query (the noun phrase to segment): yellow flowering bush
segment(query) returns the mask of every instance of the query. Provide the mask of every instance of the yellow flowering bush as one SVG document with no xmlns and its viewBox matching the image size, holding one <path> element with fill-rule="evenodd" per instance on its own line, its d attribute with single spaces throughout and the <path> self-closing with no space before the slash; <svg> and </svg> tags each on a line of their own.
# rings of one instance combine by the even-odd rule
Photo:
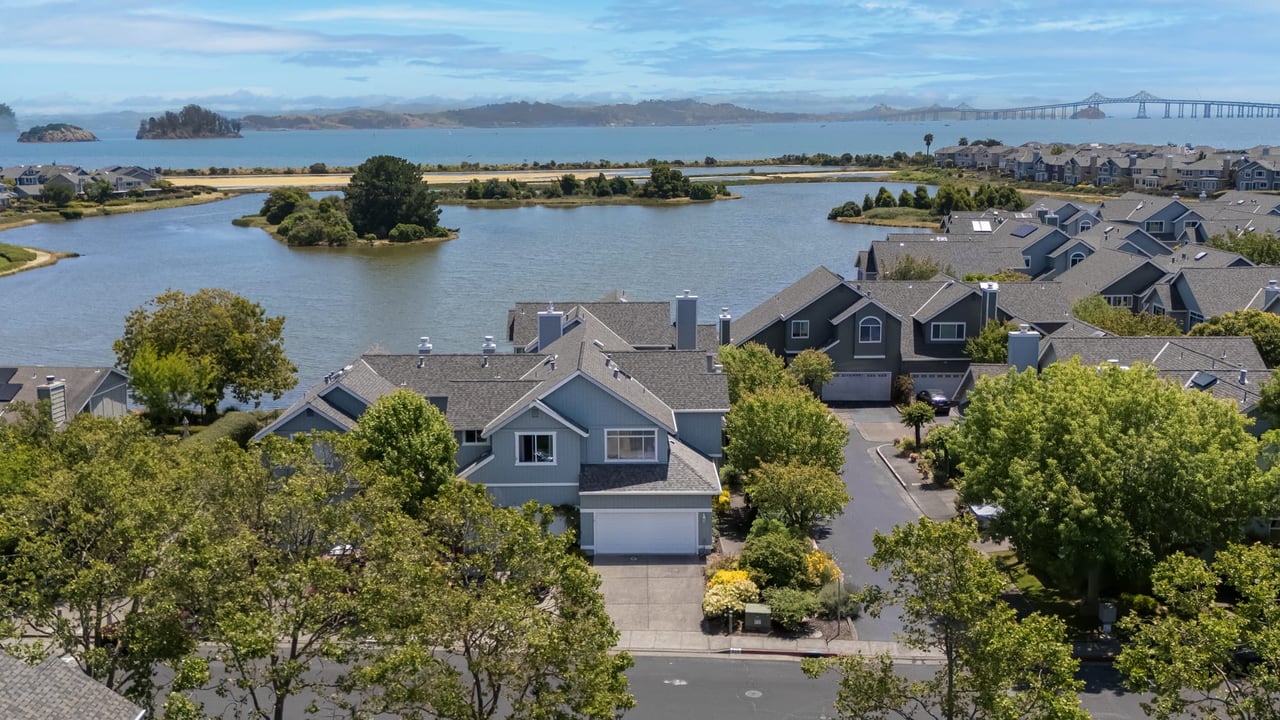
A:
<svg viewBox="0 0 1280 720">
<path fill-rule="evenodd" d="M 723 584 L 728 584 L 749 579 L 749 575 L 747 571 L 743 570 L 720 570 L 714 574 L 708 582 L 708 587 Z"/>
<path fill-rule="evenodd" d="M 819 549 L 815 549 L 807 554 L 806 558 L 808 579 L 811 585 L 819 587 L 839 577 L 841 571 L 831 555 Z"/>
<path fill-rule="evenodd" d="M 730 491 L 726 488 L 722 493 L 713 500 L 713 511 L 718 514 L 722 514 L 727 513 L 730 509 Z"/>
<path fill-rule="evenodd" d="M 716 618 L 724 615 L 730 610 L 736 613 L 744 612 L 746 602 L 756 602 L 759 598 L 759 589 L 750 579 L 741 579 L 736 581 L 709 586 L 705 592 L 702 605 L 705 617 Z"/>
</svg>

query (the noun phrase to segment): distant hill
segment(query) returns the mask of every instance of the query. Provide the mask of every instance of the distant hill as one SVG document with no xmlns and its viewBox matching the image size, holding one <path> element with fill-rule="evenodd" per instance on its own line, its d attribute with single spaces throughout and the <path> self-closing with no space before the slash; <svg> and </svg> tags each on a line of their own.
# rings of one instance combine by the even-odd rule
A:
<svg viewBox="0 0 1280 720">
<path fill-rule="evenodd" d="M 240 138 L 241 121 L 227 118 L 213 111 L 192 104 L 186 106 L 177 113 L 169 111 L 158 117 L 151 117 L 141 122 L 136 135 L 136 139 L 185 139 L 208 138 Z"/>
<path fill-rule="evenodd" d="M 65 123 L 55 123 L 36 126 L 22 133 L 16 140 L 21 143 L 50 143 L 73 142 L 89 142 L 98 141 L 97 137 L 92 133 L 77 126 Z"/>
<path fill-rule="evenodd" d="M 487 105 L 471 108 L 428 113 L 401 113 L 376 110 L 351 110 L 326 114 L 248 115 L 242 118 L 243 128 L 250 130 L 353 129 L 383 129 L 429 127 L 580 127 L 603 126 L 676 126 L 828 120 L 834 117 L 793 113 L 775 113 L 753 110 L 730 104 L 710 104 L 689 100 L 656 100 L 637 103 L 578 107 L 536 102 L 513 102 Z"/>
</svg>

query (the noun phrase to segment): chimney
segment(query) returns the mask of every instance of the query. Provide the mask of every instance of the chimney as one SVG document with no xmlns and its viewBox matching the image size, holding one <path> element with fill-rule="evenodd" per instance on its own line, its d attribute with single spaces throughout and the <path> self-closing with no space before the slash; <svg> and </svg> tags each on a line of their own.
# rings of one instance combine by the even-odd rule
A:
<svg viewBox="0 0 1280 720">
<path fill-rule="evenodd" d="M 718 341 L 720 345 L 731 345 L 731 317 L 727 307 L 722 307 L 718 320 Z"/>
<path fill-rule="evenodd" d="M 697 344 L 697 296 L 691 295 L 691 291 L 686 289 L 681 296 L 676 297 L 676 350 L 688 350 L 695 349 Z"/>
<path fill-rule="evenodd" d="M 984 324 L 991 321 L 995 320 L 997 315 L 999 283 L 988 281 L 979 283 L 979 288 L 981 292 Z"/>
<path fill-rule="evenodd" d="M 1270 312 L 1275 312 L 1278 310 L 1273 306 L 1280 297 L 1280 286 L 1276 280 L 1270 280 L 1264 290 L 1264 305 L 1263 309 Z"/>
<path fill-rule="evenodd" d="M 548 303 L 546 311 L 537 312 L 538 344 L 538 350 L 542 351 L 562 336 L 564 312 L 555 310 L 552 303 Z"/>
<path fill-rule="evenodd" d="M 1008 360 L 1011 367 L 1016 370 L 1021 371 L 1028 369 L 1038 369 L 1039 344 L 1040 336 L 1038 332 L 1031 330 L 1027 324 L 1021 324 L 1018 330 L 1009 333 L 1008 342 Z"/>
<path fill-rule="evenodd" d="M 1045 224 L 1055 227 L 1059 225 L 1059 217 L 1056 213 L 1052 212 L 1048 212 L 1044 217 Z"/>
<path fill-rule="evenodd" d="M 484 336 L 481 351 L 483 355 L 491 355 L 496 353 L 497 349 L 493 336 Z"/>
<path fill-rule="evenodd" d="M 706 370 L 708 374 L 714 374 L 715 370 L 715 356 L 712 354 L 706 354 Z"/>
<path fill-rule="evenodd" d="M 1247 373 L 1247 369 L 1241 368 L 1239 374 L 1239 383 L 1242 385 L 1248 385 Z"/>
<path fill-rule="evenodd" d="M 419 338 L 417 353 L 420 355 L 427 355 L 431 354 L 433 347 L 428 336 L 423 336 Z"/>
<path fill-rule="evenodd" d="M 1036 207 L 1035 211 L 1040 222 L 1044 224 L 1046 216 L 1049 212 L 1048 208 L 1042 204 L 1041 204 Z"/>
<path fill-rule="evenodd" d="M 45 377 L 45 384 L 36 387 L 38 401 L 46 400 L 50 401 L 50 417 L 55 426 L 62 427 L 68 420 L 68 410 L 66 402 L 66 390 L 65 381 L 58 381 L 52 374 Z"/>
</svg>

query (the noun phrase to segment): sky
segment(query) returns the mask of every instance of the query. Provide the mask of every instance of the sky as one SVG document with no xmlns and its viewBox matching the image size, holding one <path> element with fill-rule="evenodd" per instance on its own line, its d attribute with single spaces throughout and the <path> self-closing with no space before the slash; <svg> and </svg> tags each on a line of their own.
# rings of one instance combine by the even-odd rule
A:
<svg viewBox="0 0 1280 720">
<path fill-rule="evenodd" d="M 1082 99 L 1095 91 L 1123 98 L 1144 89 L 1163 98 L 1278 101 L 1280 76 L 1273 30 L 1280 25 L 1280 2 L 1265 0 L 872 0 L 833 2 L 777 0 L 470 0 L 455 2 L 224 0 L 217 2 L 0 0 L 0 99 L 22 114 L 127 110 L 154 113 L 194 102 L 229 113 L 408 104 L 455 107 L 514 100 L 588 104 L 683 98 L 735 103 L 764 110 L 853 111 L 884 103 L 898 107 L 966 102 L 978 108 Z"/>
</svg>

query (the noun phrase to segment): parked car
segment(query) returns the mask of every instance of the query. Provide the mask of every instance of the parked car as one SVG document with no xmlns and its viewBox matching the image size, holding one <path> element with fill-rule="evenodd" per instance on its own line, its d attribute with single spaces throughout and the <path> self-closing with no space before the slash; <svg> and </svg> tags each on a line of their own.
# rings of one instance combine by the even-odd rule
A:
<svg viewBox="0 0 1280 720">
<path fill-rule="evenodd" d="M 942 413 L 946 413 L 950 409 L 952 402 L 946 393 L 937 389 L 925 389 L 916 394 L 917 401 L 924 402 L 934 407 L 935 411 Z"/>
</svg>

